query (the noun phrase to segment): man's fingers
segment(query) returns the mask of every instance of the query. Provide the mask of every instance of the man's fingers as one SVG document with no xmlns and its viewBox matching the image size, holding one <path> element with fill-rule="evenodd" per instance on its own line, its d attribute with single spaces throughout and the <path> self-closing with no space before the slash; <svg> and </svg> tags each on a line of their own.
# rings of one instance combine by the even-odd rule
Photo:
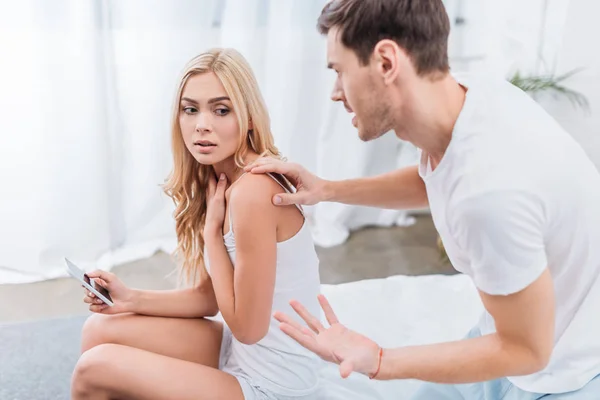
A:
<svg viewBox="0 0 600 400">
<path fill-rule="evenodd" d="M 319 302 L 323 310 L 327 320 L 330 325 L 333 325 L 339 323 L 339 321 L 332 308 L 330 304 L 324 295 L 320 294 L 318 297 Z"/>
<path fill-rule="evenodd" d="M 301 205 L 305 204 L 305 200 L 304 196 L 300 193 L 282 193 L 280 194 L 274 195 L 272 200 L 274 205 L 280 206 L 296 204 Z"/>
<path fill-rule="evenodd" d="M 283 162 L 282 161 L 274 158 L 268 157 L 261 157 L 256 160 L 252 163 L 243 168 L 247 172 L 251 172 L 265 170 L 265 172 L 275 172 L 273 171 L 267 171 L 274 166 L 271 165 L 276 165 Z"/>
<path fill-rule="evenodd" d="M 298 173 L 299 166 L 296 164 L 274 159 L 263 158 L 258 160 L 254 163 L 246 167 L 245 166 L 245 171 L 255 174 L 274 173 L 285 175 L 288 180 L 297 187 Z"/>
<path fill-rule="evenodd" d="M 281 312 L 275 312 L 274 314 L 274 318 L 281 323 L 285 323 L 291 326 L 299 331 L 304 333 L 310 336 L 311 337 L 315 337 L 315 333 L 303 326 L 288 315 Z"/>
<path fill-rule="evenodd" d="M 293 326 L 285 322 L 280 324 L 280 328 L 283 332 L 289 336 L 301 345 L 314 353 L 319 354 L 319 348 L 317 343 L 314 337 L 309 336 L 305 334 L 300 330 Z"/>
<path fill-rule="evenodd" d="M 320 333 L 325 329 L 319 320 L 315 317 L 309 313 L 303 305 L 296 301 L 291 301 L 290 304 L 292 307 L 307 324 L 315 333 Z"/>
<path fill-rule="evenodd" d="M 341 377 L 345 379 L 354 371 L 354 364 L 351 359 L 342 355 L 338 351 L 334 350 L 332 351 L 334 360 L 340 364 L 339 368 Z"/>
<path fill-rule="evenodd" d="M 341 377 L 345 379 L 346 378 L 353 372 L 354 368 L 353 364 L 350 360 L 346 359 L 347 360 L 342 361 L 339 368 Z"/>
<path fill-rule="evenodd" d="M 302 325 L 296 321 L 286 314 L 279 312 L 275 312 L 274 318 L 280 322 L 288 325 L 312 339 L 316 339 L 316 333 L 307 327 Z"/>
</svg>

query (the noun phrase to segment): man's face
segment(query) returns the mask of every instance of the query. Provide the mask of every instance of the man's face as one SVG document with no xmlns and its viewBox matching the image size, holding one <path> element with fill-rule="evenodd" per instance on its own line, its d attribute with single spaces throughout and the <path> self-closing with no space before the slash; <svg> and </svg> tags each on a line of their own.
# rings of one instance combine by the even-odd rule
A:
<svg viewBox="0 0 600 400">
<path fill-rule="evenodd" d="M 357 56 L 354 51 L 344 46 L 341 42 L 341 32 L 336 28 L 332 28 L 327 34 L 327 49 L 328 67 L 336 72 L 337 76 L 331 96 L 332 101 L 342 101 L 347 111 L 354 114 L 352 121 L 353 125 L 358 129 L 359 138 L 364 141 L 369 141 L 377 138 L 392 129 L 393 125 L 390 112 L 391 106 L 389 101 L 387 101 L 388 93 L 382 79 L 378 76 L 376 63 L 372 61 L 365 65 L 361 65 Z"/>
</svg>

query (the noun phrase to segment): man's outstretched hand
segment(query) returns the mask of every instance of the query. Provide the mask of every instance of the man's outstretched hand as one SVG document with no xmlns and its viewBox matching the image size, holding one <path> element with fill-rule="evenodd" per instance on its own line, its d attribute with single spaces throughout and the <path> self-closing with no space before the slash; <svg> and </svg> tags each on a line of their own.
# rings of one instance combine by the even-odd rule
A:
<svg viewBox="0 0 600 400">
<path fill-rule="evenodd" d="M 347 378 L 353 371 L 370 376 L 378 370 L 379 362 L 379 347 L 375 342 L 364 336 L 348 329 L 344 325 L 340 324 L 331 306 L 323 295 L 318 296 L 319 301 L 329 324 L 330 328 L 325 328 L 318 319 L 309 313 L 303 305 L 295 301 L 290 302 L 292 307 L 306 323 L 308 327 L 301 325 L 284 313 L 276 312 L 273 316 L 281 323 L 280 329 L 307 349 L 320 356 L 323 360 L 339 364 L 342 378 Z"/>
<path fill-rule="evenodd" d="M 263 173 L 274 173 L 284 175 L 294 186 L 297 190 L 296 193 L 288 193 L 278 194 L 274 196 L 273 201 L 274 205 L 288 205 L 292 204 L 305 205 L 314 205 L 322 201 L 326 201 L 330 195 L 328 188 L 327 182 L 313 174 L 300 165 L 295 163 L 290 163 L 267 157 L 263 157 L 258 159 L 253 163 L 245 167 L 245 171 L 256 174 Z"/>
</svg>

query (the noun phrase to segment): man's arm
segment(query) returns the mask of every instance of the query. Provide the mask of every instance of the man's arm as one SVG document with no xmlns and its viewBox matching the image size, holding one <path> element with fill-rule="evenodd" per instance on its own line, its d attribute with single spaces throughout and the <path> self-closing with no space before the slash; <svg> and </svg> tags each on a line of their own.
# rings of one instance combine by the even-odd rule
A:
<svg viewBox="0 0 600 400">
<path fill-rule="evenodd" d="M 393 209 L 413 209 L 424 208 L 428 206 L 428 200 L 424 182 L 419 175 L 417 166 L 410 166 L 373 177 L 368 177 L 339 181 L 327 181 L 326 186 L 326 201 L 330 201 L 348 204 Z"/>
<path fill-rule="evenodd" d="M 414 209 L 425 208 L 429 205 L 424 182 L 419 175 L 417 166 L 407 167 L 377 176 L 339 181 L 330 181 L 319 178 L 300 165 L 265 157 L 246 167 L 245 170 L 256 174 L 261 173 L 274 173 L 285 175 L 297 189 L 297 193 L 289 194 L 278 194 L 273 199 L 273 203 L 277 205 L 287 205 L 292 204 L 313 205 L 323 201 L 328 201 L 356 205 L 393 209 Z"/>
<path fill-rule="evenodd" d="M 391 350 L 384 364 L 384 377 L 408 377 L 438 382 L 452 383 L 482 381 L 508 376 L 531 374 L 544 368 L 550 358 L 554 341 L 555 311 L 553 280 L 548 270 L 543 233 L 547 223 L 541 200 L 531 193 L 511 190 L 486 192 L 461 201 L 451 209 L 449 221 L 451 231 L 458 244 L 469 256 L 472 275 L 486 309 L 494 319 L 496 332 L 482 337 L 444 344 Z"/>
<path fill-rule="evenodd" d="M 552 277 L 546 268 L 538 278 L 524 289 L 511 295 L 491 295 L 480 292 L 484 305 L 495 320 L 496 332 L 480 337 L 436 344 L 389 349 L 379 352 L 379 346 L 367 337 L 348 329 L 340 323 L 326 299 L 320 295 L 321 305 L 330 327 L 326 329 L 317 317 L 313 316 L 300 303 L 292 302 L 292 307 L 304 320 L 309 327 L 304 327 L 285 314 L 276 311 L 274 316 L 281 324 L 280 329 L 299 343 L 325 360 L 340 364 L 340 374 L 344 379 L 354 371 L 382 380 L 403 379 L 415 379 L 432 382 L 450 384 L 480 382 L 508 376 L 528 375 L 542 370 L 548 363 L 553 349 L 554 331 L 554 298 Z"/>
<path fill-rule="evenodd" d="M 495 332 L 482 337 L 444 343 L 384 350 L 382 357 L 378 356 L 379 347 L 371 340 L 342 326 L 326 301 L 321 300 L 324 312 L 331 326 L 326 330 L 315 317 L 309 315 L 303 307 L 292 305 L 312 330 L 304 328 L 280 312 L 275 316 L 282 324 L 281 329 L 304 346 L 329 361 L 340 363 L 340 372 L 343 377 L 354 371 L 370 375 L 376 374 L 380 358 L 381 367 L 376 379 L 416 379 L 441 383 L 459 383 L 484 381 L 506 376 L 527 375 L 543 369 L 549 361 L 553 349 L 555 318 L 554 289 L 546 255 L 543 233 L 548 224 L 541 201 L 537 196 L 521 191 L 490 191 L 461 201 L 449 210 L 449 228 L 458 245 L 469 255 L 470 274 L 479 290 L 484 306 L 495 321 Z"/>
<path fill-rule="evenodd" d="M 432 382 L 453 384 L 486 381 L 508 376 L 528 375 L 539 371 L 547 365 L 553 348 L 554 332 L 554 298 L 552 278 L 547 268 L 536 281 L 520 292 L 506 296 L 494 296 L 479 292 L 486 308 L 494 318 L 497 332 L 480 337 L 453 342 L 384 350 L 381 362 L 381 369 L 376 379 L 415 379 Z"/>
</svg>

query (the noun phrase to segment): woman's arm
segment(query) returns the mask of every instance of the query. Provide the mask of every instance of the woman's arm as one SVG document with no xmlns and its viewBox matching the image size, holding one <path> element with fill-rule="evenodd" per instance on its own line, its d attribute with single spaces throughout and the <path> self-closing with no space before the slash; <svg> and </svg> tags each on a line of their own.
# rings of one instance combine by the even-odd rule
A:
<svg viewBox="0 0 600 400">
<path fill-rule="evenodd" d="M 153 316 L 167 317 L 190 318 L 198 318 L 212 316 L 218 314 L 218 309 L 212 283 L 210 277 L 207 277 L 195 287 L 186 289 L 176 290 L 159 290 L 155 291 L 145 290 L 133 290 L 131 300 L 131 311 L 138 314 Z"/>
<path fill-rule="evenodd" d="M 84 301 L 90 304 L 90 311 L 105 314 L 135 313 L 144 315 L 164 317 L 197 318 L 216 315 L 218 310 L 212 283 L 209 276 L 201 281 L 199 285 L 193 288 L 180 290 L 157 291 L 139 290 L 129 288 L 114 274 L 107 271 L 98 270 L 88 273 L 88 276 L 103 286 L 110 292 L 114 305 L 110 307 L 104 304 L 97 298 L 90 296 L 89 291 Z"/>
<path fill-rule="evenodd" d="M 215 293 L 220 312 L 227 323 L 236 339 L 245 344 L 255 344 L 267 334 L 271 316 L 276 267 L 277 223 L 278 209 L 272 205 L 271 199 L 275 192 L 276 183 L 266 176 L 247 176 L 236 185 L 230 196 L 230 203 L 236 247 L 235 271 L 230 260 L 223 241 L 222 229 L 214 228 L 205 232 L 205 238 Z"/>
</svg>

